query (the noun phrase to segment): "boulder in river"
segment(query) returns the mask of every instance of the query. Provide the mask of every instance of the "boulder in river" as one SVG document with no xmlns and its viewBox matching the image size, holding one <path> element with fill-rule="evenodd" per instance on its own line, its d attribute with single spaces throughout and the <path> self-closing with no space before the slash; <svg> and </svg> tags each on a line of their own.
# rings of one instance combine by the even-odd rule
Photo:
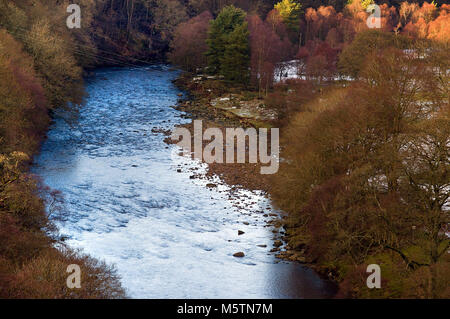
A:
<svg viewBox="0 0 450 319">
<path fill-rule="evenodd" d="M 238 252 L 232 255 L 235 257 L 240 258 L 241 258 L 245 256 L 244 252 Z"/>
<path fill-rule="evenodd" d="M 245 232 L 241 230 L 238 230 L 238 235 L 242 235 L 246 233 Z"/>
</svg>

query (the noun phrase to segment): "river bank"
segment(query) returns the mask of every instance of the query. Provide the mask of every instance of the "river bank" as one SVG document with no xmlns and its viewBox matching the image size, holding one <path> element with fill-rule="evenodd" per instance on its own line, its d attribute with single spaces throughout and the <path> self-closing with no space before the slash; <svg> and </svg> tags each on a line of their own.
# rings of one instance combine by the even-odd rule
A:
<svg viewBox="0 0 450 319">
<path fill-rule="evenodd" d="M 224 134 L 226 128 L 244 128 L 253 127 L 257 129 L 261 127 L 269 128 L 276 125 L 276 112 L 265 109 L 264 100 L 257 97 L 257 93 L 228 86 L 218 78 L 184 73 L 177 78 L 173 83 L 187 94 L 179 99 L 174 108 L 186 112 L 191 120 L 202 119 L 204 129 L 213 127 L 221 129 Z M 260 174 L 261 163 L 253 164 L 248 163 L 242 164 L 225 164 L 213 163 L 208 165 L 207 176 L 218 176 L 234 188 L 238 188 L 263 191 L 266 197 L 270 198 L 271 188 L 271 175 L 264 175 Z M 271 251 L 279 259 L 304 264 L 318 272 L 322 277 L 333 280 L 333 274 L 326 269 L 320 268 L 315 264 L 307 261 L 304 254 L 304 246 L 300 244 L 296 247 L 289 247 L 289 218 L 286 214 L 272 213 L 265 216 L 272 218 L 267 222 L 268 227 L 273 226 L 277 229 L 274 233 L 280 235 L 273 238 L 273 247 Z M 193 123 L 182 125 L 193 133 Z M 203 141 L 203 148 L 210 142 Z M 223 153 L 227 152 L 224 146 Z M 165 141 L 170 143 L 169 138 Z"/>
<path fill-rule="evenodd" d="M 263 101 L 255 97 L 254 92 L 246 91 L 243 93 L 236 89 L 230 88 L 223 82 L 212 77 L 204 77 L 194 76 L 187 74 L 181 74 L 173 83 L 186 94 L 179 99 L 177 104 L 173 106 L 176 109 L 187 113 L 190 120 L 201 119 L 203 122 L 203 129 L 213 128 L 218 128 L 222 130 L 224 137 L 226 128 L 268 128 L 272 127 L 273 114 L 260 114 L 258 110 Z M 259 162 L 255 164 L 250 163 L 238 164 L 223 164 L 215 163 L 209 164 L 208 174 L 220 176 L 227 184 L 251 190 L 260 190 L 266 193 L 269 192 L 270 184 L 270 176 L 260 174 L 261 165 Z M 182 126 L 192 131 L 193 129 L 193 123 L 189 123 Z M 203 141 L 203 149 L 208 143 L 208 141 Z M 244 98 L 245 93 L 249 94 Z"/>
</svg>

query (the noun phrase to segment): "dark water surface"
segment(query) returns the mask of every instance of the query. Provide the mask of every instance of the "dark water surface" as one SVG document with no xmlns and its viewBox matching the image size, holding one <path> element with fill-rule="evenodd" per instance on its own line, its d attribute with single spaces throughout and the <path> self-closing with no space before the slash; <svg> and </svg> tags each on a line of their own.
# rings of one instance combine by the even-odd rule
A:
<svg viewBox="0 0 450 319">
<path fill-rule="evenodd" d="M 271 212 L 270 201 L 257 192 L 240 191 L 241 199 L 229 195 L 229 187 L 217 181 L 220 187 L 211 190 L 204 186 L 211 181 L 190 178 L 192 168 L 203 173 L 204 166 L 187 158 L 177 156 L 175 147 L 167 147 L 162 134 L 152 132 L 153 128 L 171 129 L 176 124 L 188 121 L 181 117 L 182 113 L 171 108 L 176 102 L 179 91 L 170 83 L 178 74 L 165 65 L 144 68 L 102 69 L 97 71 L 95 77 L 87 80 L 88 99 L 80 114 L 79 121 L 71 127 L 58 119 L 51 129 L 33 170 L 50 187 L 61 191 L 65 199 L 65 213 L 62 221 L 57 223 L 62 233 L 69 237 L 68 243 L 73 247 L 80 247 L 93 256 L 116 265 L 130 296 L 136 298 L 316 298 L 329 297 L 333 291 L 332 286 L 306 267 L 293 263 L 279 262 L 269 251 L 273 246 L 273 229 L 267 226 L 262 214 Z M 231 256 L 239 250 L 247 255 L 240 259 Z M 238 230 L 243 230 L 245 234 L 238 237 Z M 268 248 L 257 247 L 264 243 Z"/>
</svg>

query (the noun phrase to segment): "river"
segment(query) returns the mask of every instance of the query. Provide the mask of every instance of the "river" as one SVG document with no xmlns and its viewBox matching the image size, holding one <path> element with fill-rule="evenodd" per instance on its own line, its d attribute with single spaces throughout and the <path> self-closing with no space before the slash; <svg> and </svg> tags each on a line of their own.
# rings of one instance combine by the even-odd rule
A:
<svg viewBox="0 0 450 319">
<path fill-rule="evenodd" d="M 205 170 L 204 166 L 190 159 L 178 156 L 175 147 L 164 144 L 165 136 L 154 129 L 172 129 L 176 124 L 187 122 L 182 113 L 170 107 L 177 102 L 179 91 L 171 82 L 179 74 L 168 66 L 156 65 L 151 67 L 98 69 L 94 76 L 86 79 L 86 88 L 89 95 L 86 105 L 81 109 L 79 119 L 70 125 L 58 118 L 53 124 L 32 169 L 49 187 L 60 191 L 64 198 L 64 211 L 53 216 L 61 233 L 68 237 L 67 244 L 116 266 L 129 296 L 133 298 L 326 298 L 333 294 L 333 286 L 310 269 L 299 264 L 277 260 L 270 250 L 273 246 L 273 228 L 267 226 L 267 219 L 262 215 L 272 212 L 270 201 L 259 192 L 239 191 L 239 196 L 229 194 L 229 187 L 216 178 L 217 188 L 210 189 L 205 186 L 212 181 L 190 178 L 193 171 L 201 175 Z M 233 257 L 234 252 L 245 252 L 245 258 Z M 237 235 L 240 229 L 246 234 Z"/>
</svg>

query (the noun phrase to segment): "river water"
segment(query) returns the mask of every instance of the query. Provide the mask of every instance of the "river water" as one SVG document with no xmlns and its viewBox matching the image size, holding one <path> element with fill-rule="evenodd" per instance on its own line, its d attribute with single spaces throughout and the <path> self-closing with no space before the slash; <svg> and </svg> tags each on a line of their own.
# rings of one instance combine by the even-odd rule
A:
<svg viewBox="0 0 450 319">
<path fill-rule="evenodd" d="M 200 164 L 190 159 L 178 156 L 175 147 L 164 144 L 165 136 L 151 129 L 172 129 L 175 124 L 187 122 L 182 113 L 171 108 L 177 101 L 179 92 L 170 81 L 177 77 L 177 72 L 164 65 L 138 68 L 111 68 L 97 70 L 92 78 L 87 79 L 88 100 L 76 122 L 69 125 L 61 120 L 55 120 L 33 168 L 33 172 L 42 178 L 46 185 L 61 192 L 64 198 L 64 214 L 55 215 L 60 232 L 68 237 L 68 244 L 116 266 L 129 296 L 133 298 L 323 298 L 332 296 L 332 285 L 318 277 L 313 271 L 298 264 L 279 261 L 269 251 L 273 246 L 273 228 L 267 226 L 267 218 L 262 215 L 273 212 L 269 201 L 261 193 L 246 191 L 231 194 L 229 187 L 216 178 L 217 188 L 209 189 L 205 185 L 212 182 L 205 179 L 191 179 L 192 171 L 201 175 L 206 169 Z M 240 251 L 245 252 L 245 258 L 234 258 L 233 254 Z M 246 233 L 239 236 L 238 230 Z"/>
</svg>

